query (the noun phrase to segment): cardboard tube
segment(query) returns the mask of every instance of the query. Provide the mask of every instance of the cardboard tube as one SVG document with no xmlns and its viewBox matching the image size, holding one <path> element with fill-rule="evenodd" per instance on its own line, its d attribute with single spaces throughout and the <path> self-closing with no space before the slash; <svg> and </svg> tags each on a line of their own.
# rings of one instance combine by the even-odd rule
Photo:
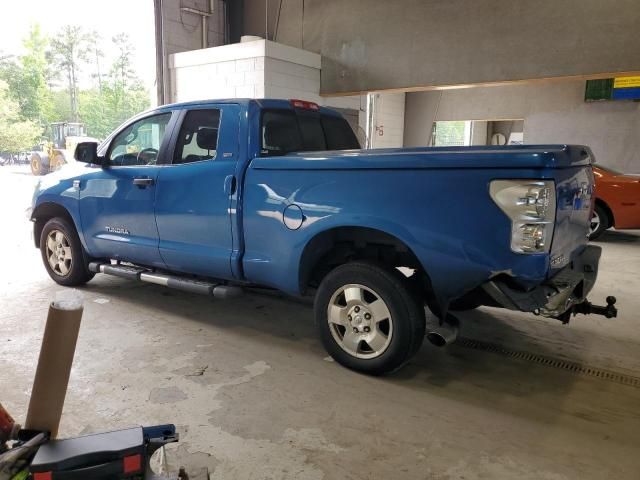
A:
<svg viewBox="0 0 640 480">
<path fill-rule="evenodd" d="M 50 432 L 51 438 L 55 438 L 58 432 L 79 330 L 83 309 L 82 297 L 78 292 L 68 290 L 56 295 L 56 300 L 51 303 L 48 314 L 39 358 L 25 424 L 26 429 L 45 431 Z"/>
</svg>

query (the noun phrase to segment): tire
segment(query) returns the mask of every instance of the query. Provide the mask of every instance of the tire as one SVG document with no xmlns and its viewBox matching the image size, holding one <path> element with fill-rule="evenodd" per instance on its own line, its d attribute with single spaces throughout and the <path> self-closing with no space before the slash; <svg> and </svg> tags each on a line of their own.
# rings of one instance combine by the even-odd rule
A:
<svg viewBox="0 0 640 480">
<path fill-rule="evenodd" d="M 611 221 L 608 214 L 604 208 L 600 205 L 596 204 L 594 208 L 593 215 L 590 227 L 591 227 L 589 236 L 589 240 L 595 240 L 601 236 L 610 226 Z"/>
<path fill-rule="evenodd" d="M 425 336 L 425 318 L 424 307 L 408 280 L 395 269 L 388 269 L 372 263 L 359 261 L 345 264 L 334 269 L 322 281 L 317 292 L 314 304 L 316 325 L 324 347 L 334 360 L 347 368 L 373 375 L 381 375 L 391 373 L 402 367 L 420 348 Z"/>
<path fill-rule="evenodd" d="M 43 228 L 40 239 L 40 247 L 43 263 L 50 277 L 57 283 L 64 286 L 76 286 L 85 284 L 96 275 L 88 270 L 88 257 L 80 241 L 75 228 L 67 219 L 56 217 L 47 221 Z"/>
<path fill-rule="evenodd" d="M 64 155 L 62 152 L 55 152 L 52 159 L 50 159 L 49 171 L 52 172 L 57 170 L 61 168 L 66 162 Z"/>
<path fill-rule="evenodd" d="M 40 176 L 49 173 L 48 164 L 45 164 L 44 160 L 41 155 L 37 153 L 33 153 L 31 157 L 30 163 L 32 174 L 35 176 Z"/>
</svg>

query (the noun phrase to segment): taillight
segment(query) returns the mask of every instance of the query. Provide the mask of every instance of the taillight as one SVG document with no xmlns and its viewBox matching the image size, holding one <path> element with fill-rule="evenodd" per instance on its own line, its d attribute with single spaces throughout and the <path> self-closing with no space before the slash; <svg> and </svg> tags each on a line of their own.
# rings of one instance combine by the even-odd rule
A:
<svg viewBox="0 0 640 480">
<path fill-rule="evenodd" d="M 512 223 L 511 240 L 511 248 L 514 252 L 523 253 L 540 253 L 549 251 L 555 218 L 556 203 L 555 186 L 553 181 L 525 180 L 493 180 L 490 185 L 490 194 L 493 200 L 510 219 Z"/>
<path fill-rule="evenodd" d="M 291 98 L 290 103 L 294 108 L 298 108 L 307 110 L 311 110 L 318 111 L 320 107 L 319 106 L 319 105 L 313 102 L 302 100 L 296 99 L 292 99 Z"/>
</svg>

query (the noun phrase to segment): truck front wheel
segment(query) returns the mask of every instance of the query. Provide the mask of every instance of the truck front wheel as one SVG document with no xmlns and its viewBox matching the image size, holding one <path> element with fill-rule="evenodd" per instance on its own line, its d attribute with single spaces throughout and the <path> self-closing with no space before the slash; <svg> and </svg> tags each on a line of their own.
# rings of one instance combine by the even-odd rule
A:
<svg viewBox="0 0 640 480">
<path fill-rule="evenodd" d="M 60 217 L 49 219 L 44 226 L 40 238 L 40 248 L 44 265 L 50 277 L 57 283 L 64 286 L 75 286 L 84 284 L 93 278 L 94 274 L 88 270 L 87 257 L 74 226 L 65 219 Z"/>
<path fill-rule="evenodd" d="M 417 351 L 421 345 L 425 334 L 425 320 L 424 307 L 415 294 L 410 282 L 395 269 L 388 269 L 369 262 L 351 262 L 338 267 L 329 273 L 320 284 L 315 301 L 315 319 L 324 346 L 333 359 L 347 367 L 367 374 L 380 375 L 390 373 L 402 367 Z"/>
</svg>

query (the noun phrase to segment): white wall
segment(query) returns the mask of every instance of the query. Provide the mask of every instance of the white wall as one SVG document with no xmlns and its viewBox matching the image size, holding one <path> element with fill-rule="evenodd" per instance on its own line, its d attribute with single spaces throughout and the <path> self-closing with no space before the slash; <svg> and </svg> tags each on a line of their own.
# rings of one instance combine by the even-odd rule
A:
<svg viewBox="0 0 640 480">
<path fill-rule="evenodd" d="M 371 148 L 389 148 L 402 147 L 403 143 L 405 108 L 405 93 L 374 93 L 375 97 L 375 103 L 373 119 L 373 126 L 371 140 Z"/>
<path fill-rule="evenodd" d="M 170 56 L 169 67 L 172 87 L 170 97 L 172 101 L 181 101 L 218 98 L 298 98 L 321 103 L 319 94 L 320 72 L 320 56 L 306 51 L 264 40 L 258 40 L 211 48 L 179 53 Z"/>
<path fill-rule="evenodd" d="M 453 90 L 407 93 L 406 98 L 406 109 L 404 142 L 406 146 L 428 145 L 433 121 L 456 120 L 483 120 L 524 119 L 524 143 L 565 143 L 584 144 L 590 146 L 598 162 L 631 173 L 640 173 L 640 103 L 625 101 L 594 102 L 588 103 L 584 102 L 585 81 L 562 81 L 506 86 L 481 87 Z"/>
<path fill-rule="evenodd" d="M 265 98 L 271 98 L 298 99 L 310 101 L 322 104 L 320 94 L 320 68 L 313 67 L 275 58 L 265 58 Z"/>
</svg>

